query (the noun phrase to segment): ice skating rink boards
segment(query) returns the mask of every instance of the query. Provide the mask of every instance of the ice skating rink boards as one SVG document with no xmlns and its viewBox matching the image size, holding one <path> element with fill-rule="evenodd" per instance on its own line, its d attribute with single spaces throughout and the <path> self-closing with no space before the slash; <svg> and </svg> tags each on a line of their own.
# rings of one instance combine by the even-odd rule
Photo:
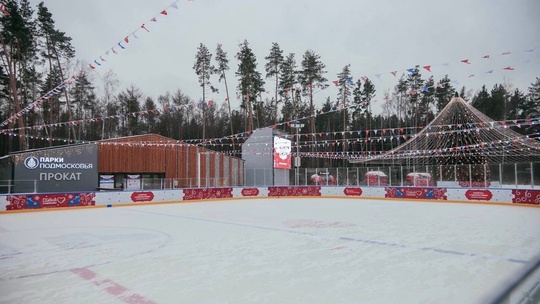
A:
<svg viewBox="0 0 540 304">
<path fill-rule="evenodd" d="M 507 205 L 488 205 L 356 199 L 304 198 L 266 198 L 153 205 L 82 209 L 4 214 L 0 215 L 0 303 L 480 303 L 540 252 L 540 209 Z"/>
</svg>

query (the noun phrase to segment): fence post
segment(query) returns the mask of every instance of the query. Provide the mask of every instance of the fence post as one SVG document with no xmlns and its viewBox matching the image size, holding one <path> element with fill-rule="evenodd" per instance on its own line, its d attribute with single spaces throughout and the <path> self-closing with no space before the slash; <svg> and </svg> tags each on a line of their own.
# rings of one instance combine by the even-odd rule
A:
<svg viewBox="0 0 540 304">
<path fill-rule="evenodd" d="M 503 184 L 502 186 L 502 164 L 499 164 L 499 188 L 502 188 Z"/>
<path fill-rule="evenodd" d="M 37 180 L 33 180 L 34 188 L 33 186 L 34 190 L 34 193 L 37 193 Z"/>
<path fill-rule="evenodd" d="M 533 164 L 534 163 L 530 162 L 530 170 L 531 174 L 530 172 L 531 184 L 531 188 L 534 189 L 534 179 Z"/>
<path fill-rule="evenodd" d="M 484 187 L 488 187 L 487 182 L 487 165 L 488 164 L 484 163 Z"/>
<path fill-rule="evenodd" d="M 468 165 L 469 169 L 469 187 L 471 188 L 473 187 L 472 180 L 472 165 L 470 164 Z"/>
<path fill-rule="evenodd" d="M 403 166 L 400 166 L 400 172 L 401 176 L 400 181 L 401 179 L 401 186 L 403 186 Z"/>
<path fill-rule="evenodd" d="M 517 167 L 517 163 L 514 163 L 515 177 L 515 185 L 517 189 L 518 186 L 518 178 Z"/>
</svg>

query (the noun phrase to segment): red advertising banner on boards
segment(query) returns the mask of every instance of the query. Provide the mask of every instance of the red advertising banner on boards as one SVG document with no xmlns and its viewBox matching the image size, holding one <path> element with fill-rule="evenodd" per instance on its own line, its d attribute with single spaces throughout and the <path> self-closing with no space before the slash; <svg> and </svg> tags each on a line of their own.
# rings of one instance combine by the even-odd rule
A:
<svg viewBox="0 0 540 304">
<path fill-rule="evenodd" d="M 481 189 L 483 190 L 467 190 L 465 194 L 468 200 L 485 201 L 489 201 L 491 200 L 493 196 L 490 190 L 485 190 Z"/>
<path fill-rule="evenodd" d="M 8 196 L 7 199 L 10 203 L 6 206 L 6 210 L 36 209 L 83 206 L 94 206 L 95 204 L 94 197 L 95 199 L 95 193 L 61 193 L 59 194 L 47 194 L 25 195 Z"/>
<path fill-rule="evenodd" d="M 433 188 L 411 187 L 388 187 L 384 189 L 386 190 L 385 198 L 396 198 L 419 199 L 426 199 L 443 200 L 447 200 L 447 194 L 446 196 L 447 188 Z"/>
<path fill-rule="evenodd" d="M 247 197 L 254 196 L 258 196 L 259 192 L 259 189 L 255 188 L 245 188 L 241 190 L 241 192 L 242 196 Z"/>
<path fill-rule="evenodd" d="M 344 194 L 347 196 L 361 196 L 362 194 L 362 189 L 358 187 L 346 187 L 348 188 L 344 188 Z"/>
<path fill-rule="evenodd" d="M 154 193 L 150 191 L 146 191 L 142 192 L 133 192 L 131 195 L 131 200 L 134 202 L 149 202 L 153 200 L 154 198 Z"/>
<path fill-rule="evenodd" d="M 525 204 L 540 205 L 540 190 L 531 190 L 513 189 L 512 192 L 513 197 L 512 199 L 512 203 Z"/>
</svg>

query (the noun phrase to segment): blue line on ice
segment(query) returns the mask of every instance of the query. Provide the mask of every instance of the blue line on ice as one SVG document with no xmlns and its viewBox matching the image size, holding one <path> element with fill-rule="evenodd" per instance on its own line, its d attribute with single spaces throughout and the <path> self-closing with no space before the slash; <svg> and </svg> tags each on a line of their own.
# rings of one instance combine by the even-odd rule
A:
<svg viewBox="0 0 540 304">
<path fill-rule="evenodd" d="M 529 263 L 529 261 L 505 257 L 501 257 L 492 255 L 486 255 L 449 250 L 429 247 L 414 247 L 396 243 L 374 240 L 353 238 L 349 237 L 337 237 L 338 240 L 356 242 L 376 245 L 415 249 L 426 251 L 431 251 L 439 253 L 461 256 L 480 257 L 480 258 L 503 261 L 512 263 L 525 264 Z M 206 222 L 257 229 L 280 232 L 283 232 L 300 235 L 307 235 L 317 237 L 323 237 L 323 236 L 315 233 L 299 231 L 294 230 L 262 226 L 230 222 L 217 220 L 169 214 L 149 211 L 144 211 L 131 209 L 127 209 L 128 211 L 150 214 L 184 219 L 189 220 Z"/>
</svg>

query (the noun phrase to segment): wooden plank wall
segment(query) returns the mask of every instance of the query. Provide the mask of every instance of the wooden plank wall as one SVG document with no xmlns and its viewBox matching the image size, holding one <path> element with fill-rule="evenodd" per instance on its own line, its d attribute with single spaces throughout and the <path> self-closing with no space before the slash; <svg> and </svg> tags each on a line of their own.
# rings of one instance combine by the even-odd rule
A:
<svg viewBox="0 0 540 304">
<path fill-rule="evenodd" d="M 103 173 L 164 173 L 166 178 L 178 178 L 178 187 L 197 187 L 197 167 L 198 149 L 201 153 L 200 162 L 200 168 L 201 186 L 209 185 L 213 186 L 234 185 L 234 180 L 243 181 L 243 162 L 239 159 L 210 151 L 193 145 L 179 145 L 175 143 L 155 145 L 130 145 L 126 143 L 116 144 L 109 142 L 98 145 L 98 172 Z M 228 176 L 225 176 L 224 161 L 225 157 L 229 158 L 228 165 L 229 165 Z M 221 163 L 217 167 L 217 162 Z"/>
</svg>

